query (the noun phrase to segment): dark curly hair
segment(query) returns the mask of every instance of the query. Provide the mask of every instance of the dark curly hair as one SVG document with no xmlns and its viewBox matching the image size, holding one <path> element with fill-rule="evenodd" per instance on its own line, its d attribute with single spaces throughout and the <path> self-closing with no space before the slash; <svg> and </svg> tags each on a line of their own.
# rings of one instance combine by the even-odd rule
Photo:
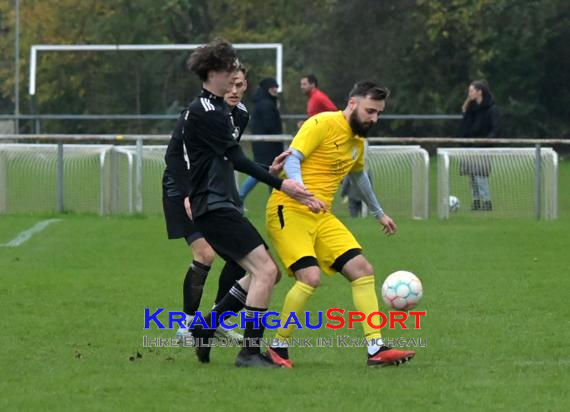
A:
<svg viewBox="0 0 570 412">
<path fill-rule="evenodd" d="M 189 70 L 197 74 L 202 81 L 207 81 L 208 71 L 230 71 L 239 69 L 239 63 L 236 51 L 230 42 L 224 39 L 218 38 L 204 46 L 199 47 L 193 52 L 188 60 L 187 65 Z"/>
</svg>

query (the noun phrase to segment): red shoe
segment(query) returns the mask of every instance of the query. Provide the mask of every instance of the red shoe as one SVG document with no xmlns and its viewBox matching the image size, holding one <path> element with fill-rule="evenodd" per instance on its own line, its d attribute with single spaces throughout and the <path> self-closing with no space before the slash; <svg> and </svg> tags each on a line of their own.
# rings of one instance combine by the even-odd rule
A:
<svg viewBox="0 0 570 412">
<path fill-rule="evenodd" d="M 274 350 L 271 348 L 267 348 L 267 353 L 270 358 L 273 362 L 274 363 L 281 366 L 281 367 L 288 368 L 292 368 L 293 364 L 292 360 L 284 358 L 277 353 L 278 352 Z"/>
<path fill-rule="evenodd" d="M 367 364 L 369 366 L 387 366 L 392 365 L 397 366 L 412 359 L 416 353 L 415 351 L 406 351 L 388 348 L 387 346 L 383 346 L 376 354 L 368 357 Z"/>
</svg>

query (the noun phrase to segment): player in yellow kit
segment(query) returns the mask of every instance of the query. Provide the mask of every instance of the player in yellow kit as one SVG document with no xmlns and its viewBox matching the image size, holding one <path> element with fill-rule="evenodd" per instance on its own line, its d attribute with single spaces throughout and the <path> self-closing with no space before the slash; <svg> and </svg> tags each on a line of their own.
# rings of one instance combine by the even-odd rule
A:
<svg viewBox="0 0 570 412">
<path fill-rule="evenodd" d="M 302 313 L 306 304 L 319 285 L 321 269 L 329 275 L 339 272 L 351 283 L 355 308 L 367 315 L 379 311 L 373 268 L 363 255 L 360 245 L 349 230 L 330 212 L 315 214 L 274 190 L 267 204 L 266 221 L 269 236 L 283 264 L 296 279 L 294 286 L 288 292 L 281 313 L 282 326 L 291 312 Z M 389 91 L 371 82 L 358 82 L 350 92 L 347 106 L 343 111 L 322 113 L 312 117 L 304 123 L 290 146 L 292 153 L 285 162 L 285 171 L 288 177 L 303 185 L 330 209 L 336 192 L 343 178 L 347 176 L 360 191 L 371 212 L 377 219 L 386 234 L 393 235 L 396 231 L 396 224 L 382 209 L 371 187 L 368 177 L 364 172 L 364 138 L 384 110 Z M 388 348 L 382 341 L 380 331 L 363 322 L 364 336 L 369 340 L 367 365 L 397 365 L 410 359 L 415 355 L 415 351 L 402 351 Z M 273 361 L 285 367 L 293 367 L 286 344 L 294 330 L 294 326 L 278 329 L 277 336 L 280 343 L 267 349 Z M 373 324 L 380 325 L 380 316 L 376 315 Z"/>
</svg>

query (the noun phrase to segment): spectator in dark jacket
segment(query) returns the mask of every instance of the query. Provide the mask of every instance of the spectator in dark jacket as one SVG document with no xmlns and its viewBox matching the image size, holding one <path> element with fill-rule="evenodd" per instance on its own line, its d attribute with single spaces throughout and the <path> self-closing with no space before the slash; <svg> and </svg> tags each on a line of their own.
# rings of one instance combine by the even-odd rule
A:
<svg viewBox="0 0 570 412">
<path fill-rule="evenodd" d="M 493 138 L 498 137 L 500 130 L 500 120 L 501 116 L 499 108 L 495 104 L 487 82 L 484 80 L 476 80 L 470 84 L 468 91 L 468 95 L 462 107 L 463 112 L 463 116 L 460 128 L 460 136 L 465 137 L 484 137 Z M 491 171 L 491 164 L 489 159 L 485 158 L 477 159 L 463 159 L 460 164 L 460 174 L 466 176 L 470 176 L 472 196 L 473 200 L 471 209 L 476 210 L 491 211 L 493 208 L 492 204 L 488 178 Z"/>
<path fill-rule="evenodd" d="M 260 83 L 258 88 L 255 93 L 253 99 L 255 105 L 251 117 L 251 132 L 255 135 L 263 135 L 282 134 L 283 131 L 281 119 L 277 104 L 278 84 L 276 80 L 272 78 L 264 78 Z M 252 144 L 254 159 L 256 162 L 264 165 L 271 165 L 275 157 L 276 157 L 284 151 L 283 143 L 277 142 L 253 142 Z M 240 188 L 240 195 L 242 202 L 252 189 L 254 188 L 258 181 L 252 177 L 249 177 Z"/>
</svg>

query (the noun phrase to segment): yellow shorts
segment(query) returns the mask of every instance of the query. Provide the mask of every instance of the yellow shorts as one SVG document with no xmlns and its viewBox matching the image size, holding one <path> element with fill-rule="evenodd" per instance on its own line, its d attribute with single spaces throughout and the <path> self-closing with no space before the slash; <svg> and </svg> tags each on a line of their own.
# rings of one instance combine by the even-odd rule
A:
<svg viewBox="0 0 570 412">
<path fill-rule="evenodd" d="M 337 217 L 329 212 L 316 214 L 290 207 L 286 205 L 276 205 L 269 202 L 266 212 L 266 225 L 269 237 L 281 261 L 292 276 L 290 266 L 302 258 L 308 256 L 315 257 L 324 272 L 330 275 L 337 273 L 332 267 L 336 259 L 351 249 L 362 249 L 352 234 Z"/>
</svg>

